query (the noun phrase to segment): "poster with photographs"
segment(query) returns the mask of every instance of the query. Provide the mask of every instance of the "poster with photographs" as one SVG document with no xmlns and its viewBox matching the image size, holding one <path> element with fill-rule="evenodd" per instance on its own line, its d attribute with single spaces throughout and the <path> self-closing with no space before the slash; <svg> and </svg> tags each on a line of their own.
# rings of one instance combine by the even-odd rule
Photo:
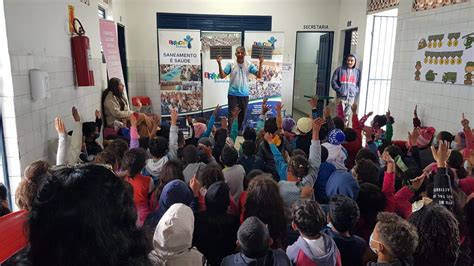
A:
<svg viewBox="0 0 474 266">
<path fill-rule="evenodd" d="M 273 49 L 271 60 L 265 60 L 263 64 L 262 75 L 262 79 L 258 80 L 252 75 L 250 78 L 250 96 L 249 109 L 247 112 L 247 125 L 254 127 L 258 121 L 261 110 L 261 103 L 264 98 L 268 98 L 268 104 L 274 107 L 277 102 L 281 102 L 282 78 L 282 69 L 284 42 L 284 32 L 245 32 L 245 46 L 247 53 L 246 61 L 248 60 L 257 66 L 259 65 L 258 59 L 252 59 L 252 47 L 256 46 L 269 47 Z"/>
<path fill-rule="evenodd" d="M 472 86 L 474 76 L 474 31 L 470 32 L 449 32 L 423 35 L 419 38 L 416 56 L 416 61 L 413 65 L 413 76 L 415 81 L 422 81 Z"/>
<path fill-rule="evenodd" d="M 222 67 L 226 66 L 229 63 L 236 60 L 235 53 L 236 48 L 242 45 L 242 34 L 239 32 L 219 32 L 203 31 L 201 34 L 202 56 L 203 84 L 203 110 L 206 117 L 211 114 L 217 104 L 222 106 L 218 116 L 227 116 L 227 99 L 229 84 L 229 76 L 224 79 L 219 78 L 219 74 L 218 65 L 215 59 L 211 59 L 211 47 L 222 46 L 232 47 L 232 59 L 222 59 Z"/>
<path fill-rule="evenodd" d="M 161 92 L 161 108 L 163 116 L 168 116 L 173 108 L 177 109 L 179 114 L 190 114 L 197 113 L 202 111 L 202 92 L 201 53 L 200 31 L 196 30 L 158 30 L 159 46 L 159 72 Z"/>
</svg>

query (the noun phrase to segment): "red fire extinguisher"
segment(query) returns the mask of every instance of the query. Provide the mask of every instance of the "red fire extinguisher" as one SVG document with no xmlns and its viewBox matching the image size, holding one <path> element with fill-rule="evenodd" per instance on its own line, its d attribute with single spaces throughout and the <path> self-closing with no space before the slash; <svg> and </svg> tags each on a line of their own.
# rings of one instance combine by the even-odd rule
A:
<svg viewBox="0 0 474 266">
<path fill-rule="evenodd" d="M 89 38 L 84 35 L 85 31 L 82 26 L 81 22 L 76 18 L 74 18 L 74 29 L 76 36 L 71 37 L 72 54 L 76 76 L 76 80 L 77 86 L 94 86 L 94 77 L 92 67 L 92 61 L 90 49 Z M 76 27 L 76 22 L 80 24 L 79 31 Z"/>
</svg>

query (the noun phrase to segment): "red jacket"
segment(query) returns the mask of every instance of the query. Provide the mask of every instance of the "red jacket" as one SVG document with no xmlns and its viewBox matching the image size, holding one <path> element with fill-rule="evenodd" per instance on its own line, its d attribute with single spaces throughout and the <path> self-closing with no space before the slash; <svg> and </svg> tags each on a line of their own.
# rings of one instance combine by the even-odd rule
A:
<svg viewBox="0 0 474 266">
<path fill-rule="evenodd" d="M 395 173 L 389 173 L 385 172 L 384 177 L 382 191 L 386 198 L 386 206 L 385 211 L 392 212 L 396 213 L 405 219 L 408 219 L 412 212 L 412 208 L 411 204 L 408 200 L 415 194 L 406 186 L 402 187 L 400 190 L 395 193 Z"/>
<path fill-rule="evenodd" d="M 363 116 L 360 121 L 355 113 L 353 116 L 352 114 L 352 127 L 355 132 L 356 132 L 357 136 L 356 140 L 342 144 L 343 147 L 347 150 L 348 154 L 348 158 L 346 161 L 346 167 L 349 169 L 353 168 L 355 164 L 355 160 L 357 153 L 361 148 L 362 150 L 362 124 L 363 126 L 368 117 L 367 115 Z"/>
</svg>

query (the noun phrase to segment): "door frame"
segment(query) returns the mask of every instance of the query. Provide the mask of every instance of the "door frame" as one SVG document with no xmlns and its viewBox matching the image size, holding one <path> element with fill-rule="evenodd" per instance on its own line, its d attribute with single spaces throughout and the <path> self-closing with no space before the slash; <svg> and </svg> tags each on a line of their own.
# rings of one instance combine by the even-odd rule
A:
<svg viewBox="0 0 474 266">
<path fill-rule="evenodd" d="M 294 69 L 293 67 L 293 85 L 292 96 L 293 94 L 292 101 L 292 108 L 291 112 L 293 115 L 295 97 L 294 97 L 296 78 L 295 80 L 296 74 L 296 64 L 298 48 L 298 34 L 301 33 L 323 33 L 332 34 L 332 44 L 330 48 L 329 61 L 329 69 L 327 73 L 328 79 L 326 80 L 329 80 L 331 75 L 332 63 L 334 47 L 334 31 L 296 31 L 295 46 Z M 316 93 L 317 87 L 316 87 L 314 92 Z M 326 91 L 329 92 L 329 88 L 327 88 Z M 328 82 L 328 85 L 330 85 L 330 82 Z"/>
<path fill-rule="evenodd" d="M 126 35 L 125 31 L 126 29 L 125 25 L 122 24 L 117 22 L 117 39 L 119 51 L 119 55 L 121 59 L 122 71 L 124 79 L 125 89 L 126 87 L 127 96 L 129 96 L 128 77 L 128 65 L 127 61 L 126 42 Z M 123 29 L 123 33 L 124 57 L 125 57 L 122 61 L 122 58 L 120 50 L 121 48 L 119 38 L 120 40 L 119 33 L 119 28 Z"/>
</svg>

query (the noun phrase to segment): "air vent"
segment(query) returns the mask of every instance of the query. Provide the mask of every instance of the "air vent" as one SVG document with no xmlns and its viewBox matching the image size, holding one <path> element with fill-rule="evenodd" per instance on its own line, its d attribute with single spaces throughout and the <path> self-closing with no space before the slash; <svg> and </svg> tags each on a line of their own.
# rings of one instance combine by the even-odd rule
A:
<svg viewBox="0 0 474 266">
<path fill-rule="evenodd" d="M 210 59 L 216 59 L 218 55 L 222 55 L 222 59 L 227 59 L 231 60 L 232 58 L 232 46 L 210 46 Z"/>
<path fill-rule="evenodd" d="M 263 56 L 263 58 L 267 60 L 271 60 L 272 58 L 273 50 L 274 48 L 270 46 L 263 46 L 253 45 L 252 47 L 252 51 L 251 58 L 253 59 L 257 59 Z"/>
</svg>

